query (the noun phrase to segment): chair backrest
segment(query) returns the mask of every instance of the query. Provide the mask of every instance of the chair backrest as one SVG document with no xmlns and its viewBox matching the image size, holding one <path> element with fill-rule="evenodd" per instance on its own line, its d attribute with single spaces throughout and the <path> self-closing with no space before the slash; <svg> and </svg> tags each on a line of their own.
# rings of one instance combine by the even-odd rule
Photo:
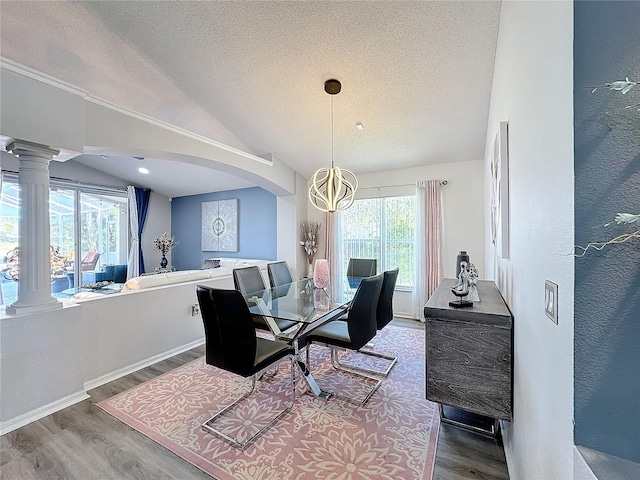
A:
<svg viewBox="0 0 640 480">
<path fill-rule="evenodd" d="M 377 259 L 372 259 L 350 258 L 348 263 L 346 275 L 354 277 L 369 277 L 377 274 Z"/>
<path fill-rule="evenodd" d="M 267 264 L 267 268 L 270 285 L 274 289 L 273 298 L 279 298 L 287 295 L 291 286 L 293 279 L 287 263 L 286 261 L 276 262 Z"/>
<path fill-rule="evenodd" d="M 392 301 L 398 274 L 399 272 L 399 268 L 395 268 L 395 269 L 383 272 L 383 280 L 382 287 L 377 307 L 377 329 L 380 330 L 390 322 L 393 318 L 393 306 Z"/>
<path fill-rule="evenodd" d="M 248 267 L 239 268 L 233 270 L 233 276 L 235 289 L 246 295 L 247 294 L 262 291 L 266 289 L 262 275 L 258 266 L 250 266 Z"/>
<path fill-rule="evenodd" d="M 81 270 L 94 270 L 100 256 L 100 253 L 96 252 L 88 252 L 84 259 L 82 260 L 81 265 Z"/>
<path fill-rule="evenodd" d="M 103 267 L 104 273 L 105 271 L 104 279 L 112 281 L 115 283 L 122 283 L 126 282 L 127 270 L 127 265 L 107 265 Z"/>
<path fill-rule="evenodd" d="M 292 283 L 293 279 L 287 263 L 286 261 L 276 262 L 267 264 L 268 275 L 271 287 L 275 287 L 283 285 Z"/>
<path fill-rule="evenodd" d="M 382 274 L 374 276 L 363 278 L 360 283 L 350 306 L 347 318 L 348 328 L 350 338 L 353 345 L 356 349 L 360 349 L 376 335 L 377 329 L 376 313 L 380 294 L 382 288 L 383 278 Z"/>
<path fill-rule="evenodd" d="M 196 291 L 201 314 L 204 325 L 206 345 L 206 363 L 217 367 L 246 377 L 253 373 L 257 344 L 256 334 L 252 316 L 242 294 L 236 290 L 224 290 L 198 285 Z"/>
</svg>

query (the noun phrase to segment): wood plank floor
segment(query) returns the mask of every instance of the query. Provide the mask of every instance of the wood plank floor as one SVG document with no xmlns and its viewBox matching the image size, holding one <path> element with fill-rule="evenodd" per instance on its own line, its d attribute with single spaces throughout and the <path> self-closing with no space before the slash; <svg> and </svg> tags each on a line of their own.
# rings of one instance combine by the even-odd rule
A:
<svg viewBox="0 0 640 480">
<path fill-rule="evenodd" d="M 211 477 L 98 408 L 95 404 L 114 395 L 197 358 L 205 354 L 203 345 L 89 391 L 91 398 L 0 437 L 0 480 L 76 479 L 80 480 L 139 479 L 173 479 L 178 480 L 207 479 Z M 509 480 L 503 449 L 496 441 L 449 425 L 441 425 L 433 480 L 457 480 L 462 479 Z M 423 328 L 419 322 L 394 320 L 395 324 L 412 328 Z"/>
</svg>

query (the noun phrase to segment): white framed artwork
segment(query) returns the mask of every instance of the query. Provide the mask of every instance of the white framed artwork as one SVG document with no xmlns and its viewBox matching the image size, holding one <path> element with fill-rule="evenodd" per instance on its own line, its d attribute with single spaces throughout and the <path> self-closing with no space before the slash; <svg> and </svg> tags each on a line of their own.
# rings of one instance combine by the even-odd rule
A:
<svg viewBox="0 0 640 480">
<path fill-rule="evenodd" d="M 237 233 L 238 229 L 237 206 L 237 199 L 225 200 L 202 202 L 202 226 L 201 247 L 203 251 L 212 251 L 237 252 Z"/>
<path fill-rule="evenodd" d="M 504 258 L 509 258 L 509 169 L 508 146 L 508 123 L 506 122 L 500 122 L 498 131 L 495 138 L 491 161 L 491 180 L 492 182 L 490 196 L 491 208 L 491 240 L 497 254 Z"/>
</svg>

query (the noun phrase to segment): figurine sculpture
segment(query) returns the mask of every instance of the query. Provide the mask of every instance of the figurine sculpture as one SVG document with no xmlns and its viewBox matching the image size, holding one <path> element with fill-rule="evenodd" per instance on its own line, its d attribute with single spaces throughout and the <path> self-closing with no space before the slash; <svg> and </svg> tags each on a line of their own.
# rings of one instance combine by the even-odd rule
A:
<svg viewBox="0 0 640 480">
<path fill-rule="evenodd" d="M 453 286 L 451 288 L 452 293 L 460 299 L 456 301 L 449 302 L 449 305 L 456 308 L 473 306 L 473 302 L 462 299 L 468 295 L 470 287 L 469 271 L 467 262 L 463 260 L 460 264 L 460 272 L 458 275 L 458 282 Z"/>
<path fill-rule="evenodd" d="M 468 300 L 475 302 L 480 302 L 481 300 L 479 296 L 477 285 L 478 283 L 478 273 L 476 268 L 474 264 L 470 262 L 469 267 L 469 289 Z"/>
</svg>

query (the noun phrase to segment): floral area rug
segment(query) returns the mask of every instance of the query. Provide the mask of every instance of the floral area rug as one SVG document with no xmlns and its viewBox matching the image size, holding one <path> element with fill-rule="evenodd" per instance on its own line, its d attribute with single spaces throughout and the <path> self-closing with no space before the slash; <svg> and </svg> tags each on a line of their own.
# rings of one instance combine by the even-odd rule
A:
<svg viewBox="0 0 640 480">
<path fill-rule="evenodd" d="M 294 408 L 242 452 L 217 437 L 202 431 L 201 425 L 222 408 L 250 388 L 251 381 L 208 365 L 200 358 L 102 402 L 99 407 L 217 479 L 224 480 L 377 479 L 387 480 L 410 479 L 428 480 L 432 478 L 439 424 L 436 405 L 425 399 L 424 331 L 389 325 L 375 337 L 375 350 L 400 356 L 397 365 L 364 407 L 335 397 L 324 400 L 316 398 L 301 379 L 297 379 L 297 396 Z M 215 426 L 241 439 L 248 438 L 271 418 L 274 412 L 283 409 L 291 389 L 290 364 L 284 361 L 275 376 L 259 381 L 256 390 L 242 406 L 216 422 Z M 330 368 L 328 348 L 313 344 L 311 348 L 312 374 L 323 389 L 362 399 L 372 384 Z M 366 363 L 374 360 L 360 355 L 346 354 L 343 361 Z"/>
</svg>

